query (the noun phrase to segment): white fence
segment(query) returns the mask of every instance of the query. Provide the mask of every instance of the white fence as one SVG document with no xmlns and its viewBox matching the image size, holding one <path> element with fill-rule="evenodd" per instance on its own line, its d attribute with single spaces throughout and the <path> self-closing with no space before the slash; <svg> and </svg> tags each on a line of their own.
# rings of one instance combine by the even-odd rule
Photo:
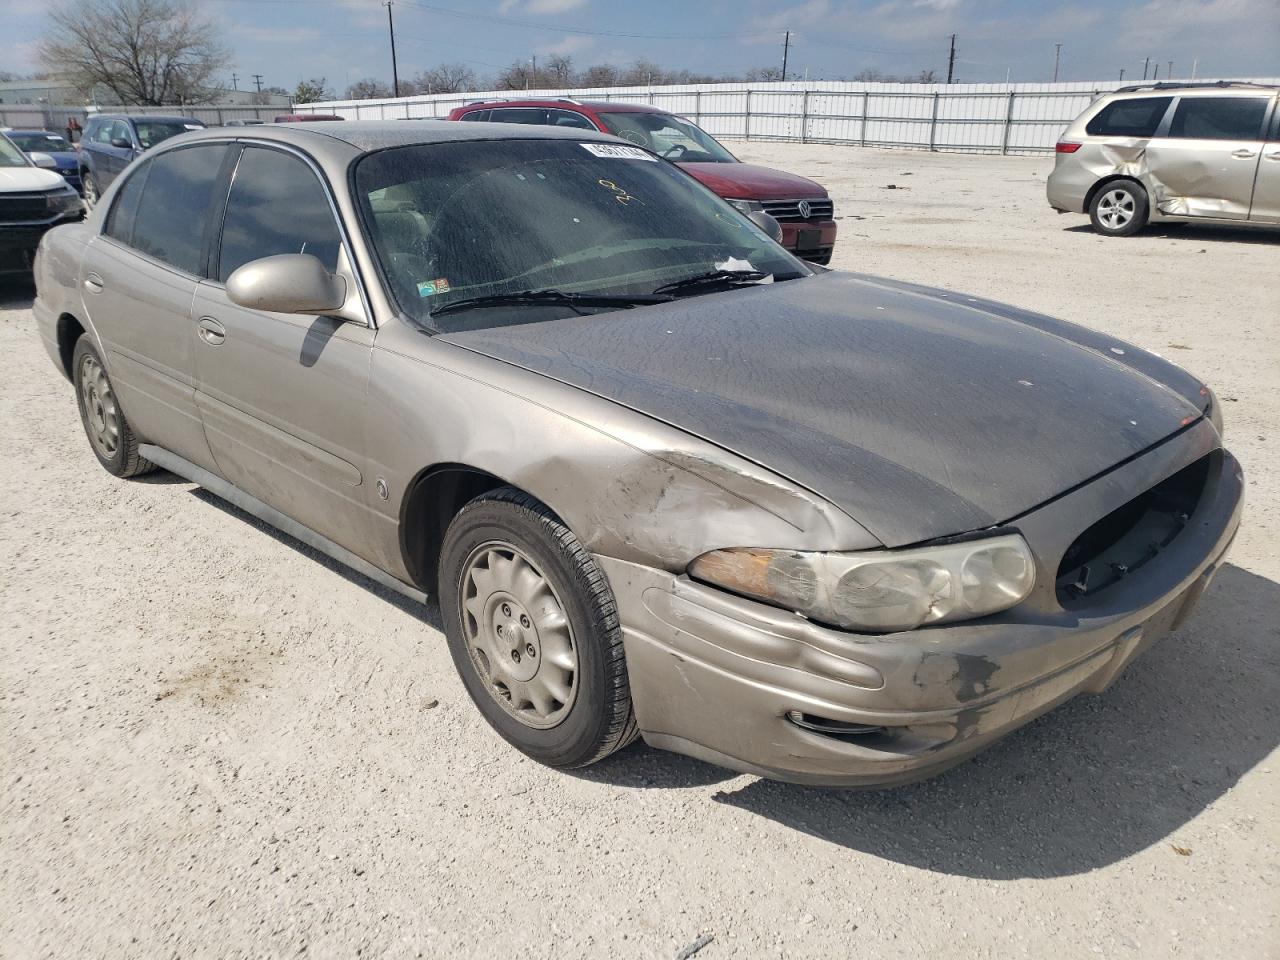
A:
<svg viewBox="0 0 1280 960">
<path fill-rule="evenodd" d="M 296 112 L 332 113 L 351 119 L 420 119 L 446 116 L 454 107 L 484 99 L 559 98 L 647 103 L 691 119 L 714 136 L 725 139 L 772 140 L 966 152 L 1026 154 L 1052 151 L 1059 133 L 1099 95 L 1117 88 L 1118 83 L 998 84 L 915 84 L 820 81 L 743 84 L 704 84 L 675 86 L 519 91 L 431 95 L 389 99 L 334 102 L 296 105 Z M 1275 78 L 1253 82 L 1278 84 Z"/>
</svg>

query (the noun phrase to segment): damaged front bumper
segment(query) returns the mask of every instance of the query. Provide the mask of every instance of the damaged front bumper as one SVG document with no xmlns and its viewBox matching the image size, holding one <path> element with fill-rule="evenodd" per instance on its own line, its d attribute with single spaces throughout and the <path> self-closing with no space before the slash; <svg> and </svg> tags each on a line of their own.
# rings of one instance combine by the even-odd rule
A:
<svg viewBox="0 0 1280 960">
<path fill-rule="evenodd" d="M 1067 610 L 1042 598 L 995 617 L 888 635 L 858 635 L 827 628 L 790 613 L 647 566 L 599 557 L 618 599 L 637 722 L 647 743 L 743 772 L 798 783 L 838 786 L 886 786 L 931 776 L 965 759 L 1077 693 L 1102 692 L 1137 655 L 1187 618 L 1223 559 L 1240 520 L 1243 481 L 1236 460 L 1222 450 L 1215 457 L 1215 473 L 1185 530 L 1152 562 L 1082 606 Z M 1052 557 L 1066 540 L 1047 531 L 1074 529 L 1108 513 L 1116 493 L 1188 463 L 1213 441 L 1204 422 L 1170 449 L 1148 455 L 1018 521 L 1031 544 L 1050 542 Z M 1053 590 L 1053 569 L 1044 574 Z"/>
</svg>

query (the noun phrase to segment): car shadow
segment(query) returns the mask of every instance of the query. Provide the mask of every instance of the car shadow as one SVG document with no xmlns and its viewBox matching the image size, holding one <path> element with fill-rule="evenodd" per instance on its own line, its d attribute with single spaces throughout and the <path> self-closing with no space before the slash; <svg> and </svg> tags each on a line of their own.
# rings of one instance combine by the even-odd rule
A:
<svg viewBox="0 0 1280 960">
<path fill-rule="evenodd" d="M 34 284 L 29 277 L 9 277 L 0 279 L 0 308 L 30 309 L 33 305 L 35 294 Z"/>
<path fill-rule="evenodd" d="M 1017 732 L 980 756 L 931 781 L 882 791 L 831 791 L 758 780 L 715 799 L 846 848 L 923 869 L 982 879 L 1047 878 L 1078 874 L 1111 864 L 1170 838 L 1280 745 L 1280 623 L 1280 585 L 1227 563 L 1190 623 L 1136 660 L 1110 690 L 1098 697 L 1080 696 Z"/>
<path fill-rule="evenodd" d="M 1280 230 L 1260 224 L 1256 225 L 1226 226 L 1221 224 L 1171 223 L 1151 223 L 1135 236 L 1175 240 L 1217 242 L 1228 242 L 1273 245 L 1280 244 Z M 1090 224 L 1084 224 L 1063 228 L 1063 232 L 1097 235 Z"/>
</svg>

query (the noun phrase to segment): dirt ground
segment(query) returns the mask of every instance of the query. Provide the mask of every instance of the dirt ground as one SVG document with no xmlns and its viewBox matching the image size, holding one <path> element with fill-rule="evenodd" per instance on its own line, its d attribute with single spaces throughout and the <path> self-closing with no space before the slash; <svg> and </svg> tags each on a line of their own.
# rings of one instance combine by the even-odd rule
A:
<svg viewBox="0 0 1280 960">
<path fill-rule="evenodd" d="M 829 792 L 760 781 L 638 745 L 587 771 L 560 774 L 521 759 L 482 723 L 453 673 L 436 614 L 385 592 L 167 474 L 121 483 L 98 468 L 79 424 L 72 391 L 42 352 L 23 287 L 0 290 L 0 585 L 0 957 L 282 956 L 669 957 L 708 934 L 697 960 L 731 957 L 1274 957 L 1280 954 L 1280 548 L 1280 235 L 1193 227 L 1115 241 L 1087 232 L 1084 217 L 1054 215 L 1042 198 L 1051 159 L 954 156 L 750 143 L 735 145 L 742 157 L 807 174 L 829 186 L 842 219 L 836 266 L 944 286 L 1018 303 L 1102 329 L 1172 358 L 1213 383 L 1224 401 L 1228 440 L 1248 472 L 1248 514 L 1231 559 L 1190 625 L 1148 653 L 1104 696 L 1076 699 L 969 763 L 931 782 L 885 792 Z"/>
</svg>

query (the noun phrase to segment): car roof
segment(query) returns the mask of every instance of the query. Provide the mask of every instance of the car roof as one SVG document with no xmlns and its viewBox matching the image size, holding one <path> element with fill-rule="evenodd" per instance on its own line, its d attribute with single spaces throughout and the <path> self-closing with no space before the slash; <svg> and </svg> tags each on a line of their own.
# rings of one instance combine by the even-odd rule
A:
<svg viewBox="0 0 1280 960">
<path fill-rule="evenodd" d="M 609 142 L 624 142 L 606 134 L 578 128 L 490 123 L 461 123 L 442 120 L 366 120 L 341 123 L 260 125 L 242 134 L 233 135 L 232 139 L 278 141 L 314 151 L 334 146 L 336 141 L 361 153 L 392 147 L 447 142 L 544 139 L 587 140 Z M 227 128 L 210 127 L 172 139 L 185 143 L 208 139 L 228 139 Z"/>
<path fill-rule="evenodd" d="M 5 133 L 16 134 L 26 134 L 51 135 L 62 136 L 58 131 L 41 128 L 5 128 Z"/>
<path fill-rule="evenodd" d="M 575 107 L 583 107 L 595 111 L 616 112 L 661 113 L 665 114 L 671 112 L 651 105 L 606 101 L 577 100 L 549 98 L 532 98 L 526 99 L 486 100 L 466 104 L 463 109 L 485 109 L 509 107 L 555 107 L 563 109 L 571 109 Z"/>
<path fill-rule="evenodd" d="M 145 120 L 168 121 L 187 123 L 204 123 L 194 117 L 178 115 L 135 114 L 119 113 L 111 114 L 94 114 L 89 120 L 99 119 L 122 120 Z"/>
</svg>

